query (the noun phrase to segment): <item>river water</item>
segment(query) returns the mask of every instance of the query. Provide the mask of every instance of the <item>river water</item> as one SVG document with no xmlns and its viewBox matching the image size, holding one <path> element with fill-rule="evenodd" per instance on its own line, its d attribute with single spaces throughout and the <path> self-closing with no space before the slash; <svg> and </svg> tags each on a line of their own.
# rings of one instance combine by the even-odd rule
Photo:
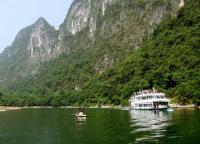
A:
<svg viewBox="0 0 200 144">
<path fill-rule="evenodd" d="M 21 109 L 21 110 L 2 112 L 0 114 L 0 144 L 152 144 L 200 144 L 200 109 L 177 110 L 173 112 L 164 112 L 142 111 L 126 111 L 120 110 L 98 109 L 86 109 L 87 117 L 86 119 L 76 118 L 74 115 L 76 111 L 75 109 Z"/>
</svg>

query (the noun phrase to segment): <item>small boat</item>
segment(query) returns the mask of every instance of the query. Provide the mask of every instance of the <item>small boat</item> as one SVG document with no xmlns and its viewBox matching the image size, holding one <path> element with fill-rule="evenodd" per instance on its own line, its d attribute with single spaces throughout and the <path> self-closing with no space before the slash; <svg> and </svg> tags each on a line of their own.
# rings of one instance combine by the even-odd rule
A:
<svg viewBox="0 0 200 144">
<path fill-rule="evenodd" d="M 78 112 L 74 115 L 77 117 L 87 117 L 86 113 L 85 115 L 82 111 Z"/>
</svg>

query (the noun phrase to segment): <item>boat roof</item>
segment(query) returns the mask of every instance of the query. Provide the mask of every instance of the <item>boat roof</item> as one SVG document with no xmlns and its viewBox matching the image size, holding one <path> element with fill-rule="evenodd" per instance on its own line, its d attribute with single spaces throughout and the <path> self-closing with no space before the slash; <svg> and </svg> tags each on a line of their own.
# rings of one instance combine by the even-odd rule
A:
<svg viewBox="0 0 200 144">
<path fill-rule="evenodd" d="M 153 96 L 165 96 L 165 94 L 157 91 L 154 87 L 153 89 L 144 90 L 140 91 L 134 93 L 132 97 L 140 97 Z"/>
<path fill-rule="evenodd" d="M 144 94 L 132 95 L 136 97 L 140 97 L 153 96 L 165 96 L 165 94 L 163 93 L 146 93 Z"/>
</svg>

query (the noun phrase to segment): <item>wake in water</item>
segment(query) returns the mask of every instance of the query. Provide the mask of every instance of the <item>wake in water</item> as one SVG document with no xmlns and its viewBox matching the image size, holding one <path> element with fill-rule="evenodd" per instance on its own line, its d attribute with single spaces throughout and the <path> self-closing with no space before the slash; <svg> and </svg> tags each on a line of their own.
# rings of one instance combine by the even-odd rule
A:
<svg viewBox="0 0 200 144">
<path fill-rule="evenodd" d="M 146 142 L 155 142 L 159 140 L 161 138 L 165 136 L 164 132 L 165 132 L 167 127 L 171 125 L 171 116 L 161 111 L 148 111 L 134 110 L 130 112 L 132 125 L 130 126 L 134 129 L 130 132 L 136 136 L 136 143 L 148 141 Z"/>
</svg>

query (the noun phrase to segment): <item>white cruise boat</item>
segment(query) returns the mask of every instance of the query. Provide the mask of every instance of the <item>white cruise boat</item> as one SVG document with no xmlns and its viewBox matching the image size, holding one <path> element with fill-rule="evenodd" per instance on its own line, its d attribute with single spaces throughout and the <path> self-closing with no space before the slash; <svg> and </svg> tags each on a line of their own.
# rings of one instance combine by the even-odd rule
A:
<svg viewBox="0 0 200 144">
<path fill-rule="evenodd" d="M 157 92 L 154 88 L 151 90 L 146 90 L 140 91 L 136 93 L 134 93 L 134 94 L 130 99 L 130 101 L 129 99 L 131 109 L 144 110 L 157 110 L 166 109 L 168 108 L 169 100 L 166 98 L 164 93 Z"/>
</svg>

